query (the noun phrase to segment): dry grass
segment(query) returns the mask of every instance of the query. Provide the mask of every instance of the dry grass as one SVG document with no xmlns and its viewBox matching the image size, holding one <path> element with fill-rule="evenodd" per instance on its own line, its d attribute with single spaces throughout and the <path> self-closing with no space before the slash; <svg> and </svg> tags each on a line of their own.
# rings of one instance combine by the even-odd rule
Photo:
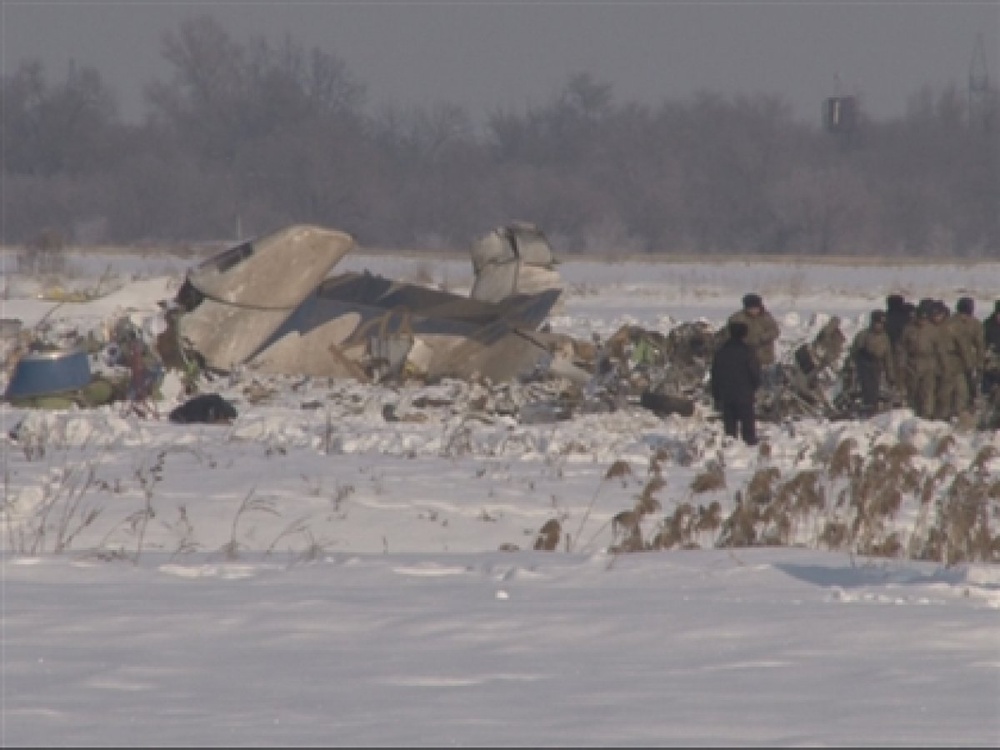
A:
<svg viewBox="0 0 1000 750">
<path fill-rule="evenodd" d="M 944 458 L 953 452 L 957 444 L 957 441 L 954 435 L 949 434 L 942 437 L 935 445 L 933 451 L 933 456 L 936 458 Z"/>
<path fill-rule="evenodd" d="M 831 550 L 841 549 L 849 540 L 850 529 L 845 521 L 835 520 L 827 520 L 819 537 L 819 542 Z"/>
<path fill-rule="evenodd" d="M 559 520 L 553 518 L 544 523 L 538 532 L 533 546 L 534 550 L 549 551 L 553 551 L 557 549 L 562 537 L 562 526 Z"/>
<path fill-rule="evenodd" d="M 780 471 L 775 467 L 764 468 L 757 470 L 751 478 L 746 487 L 744 492 L 744 496 L 748 502 L 766 503 L 770 502 L 773 497 L 773 493 L 774 485 L 780 477 Z"/>
<path fill-rule="evenodd" d="M 651 475 L 636 498 L 632 508 L 618 513 L 611 520 L 612 539 L 611 552 L 615 554 L 622 552 L 636 552 L 647 548 L 643 538 L 642 525 L 644 518 L 662 510 L 662 505 L 656 494 L 667 485 L 660 472 L 652 472 L 652 467 L 655 460 L 651 458 Z"/>
<path fill-rule="evenodd" d="M 846 438 L 838 444 L 827 462 L 827 471 L 832 480 L 849 475 L 855 467 L 858 446 L 857 441 L 853 438 Z"/>
<path fill-rule="evenodd" d="M 629 476 L 632 472 L 630 465 L 625 461 L 621 459 L 617 460 L 609 467 L 604 476 L 604 480 Z"/>
<path fill-rule="evenodd" d="M 587 508 L 582 517 L 574 538 L 568 541 L 567 545 L 569 549 L 574 549 L 575 540 L 579 539 L 585 525 L 591 513 L 602 488 L 604 487 L 606 483 L 614 479 L 623 479 L 623 487 L 627 485 L 627 478 L 633 474 L 630 464 L 622 459 L 619 459 L 614 461 L 606 471 L 602 481 L 598 486 Z"/>
<path fill-rule="evenodd" d="M 695 516 L 694 506 L 689 501 L 680 504 L 675 508 L 674 512 L 663 519 L 657 532 L 650 544 L 650 549 L 657 550 L 671 549 L 677 546 L 683 546 L 692 542 L 692 522 Z"/>
<path fill-rule="evenodd" d="M 695 476 L 691 483 L 690 488 L 693 494 L 701 494 L 721 490 L 726 488 L 726 482 L 725 471 L 721 464 L 717 462 L 711 462 L 705 471 Z"/>
<path fill-rule="evenodd" d="M 641 522 L 643 514 L 634 509 L 619 512 L 611 520 L 612 532 L 612 544 L 609 551 L 613 554 L 618 554 L 624 552 L 634 552 L 641 551 L 644 547 L 641 529 Z"/>
<path fill-rule="evenodd" d="M 994 535 L 991 531 L 991 517 L 997 517 L 998 513 L 995 491 L 995 483 L 977 471 L 966 471 L 957 475 L 938 504 L 937 523 L 939 545 L 938 556 L 932 559 L 950 566 L 966 562 L 1000 562 L 1000 533 Z"/>
<path fill-rule="evenodd" d="M 93 524 L 103 512 L 103 508 L 93 504 L 85 503 L 85 499 L 94 491 L 100 488 L 95 478 L 95 462 L 68 466 L 64 471 L 53 473 L 53 479 L 42 484 L 42 497 L 26 517 L 20 519 L 19 499 L 6 492 L 0 510 L 0 514 L 7 529 L 9 547 L 15 554 L 34 555 L 50 552 L 57 554 L 69 551 L 78 535 Z"/>
<path fill-rule="evenodd" d="M 981 473 L 987 471 L 987 465 L 1000 454 L 1000 452 L 993 445 L 986 445 L 978 451 L 970 466 L 971 469 Z"/>
<path fill-rule="evenodd" d="M 660 487 L 663 457 L 657 457 L 651 480 L 633 508 L 617 514 L 613 521 L 613 553 L 647 550 L 691 549 L 706 546 L 721 548 L 802 545 L 848 552 L 852 555 L 932 560 L 948 565 L 974 561 L 1000 562 L 1000 535 L 994 527 L 1000 512 L 1000 478 L 990 474 L 989 464 L 999 453 L 990 445 L 982 449 L 963 471 L 945 461 L 931 473 L 921 466 L 919 451 L 906 442 L 875 445 L 868 457 L 861 454 L 856 440 L 848 437 L 836 446 L 821 468 L 800 471 L 784 480 L 776 467 L 759 467 L 733 495 L 733 510 L 726 516 L 719 501 L 706 506 L 684 501 L 662 519 L 648 544 L 641 544 L 641 522 L 656 506 L 642 507 L 643 500 Z M 722 464 L 712 461 L 691 483 L 692 495 L 726 488 Z M 938 445 L 943 455 L 953 455 L 955 444 L 941 440 Z M 907 521 L 902 520 L 907 506 L 917 511 Z"/>
<path fill-rule="evenodd" d="M 647 543 L 652 519 L 663 510 L 660 496 L 666 487 L 673 455 L 663 448 L 653 454 L 641 479 L 627 460 L 616 460 L 606 469 L 580 522 L 577 538 L 609 481 L 638 489 L 631 507 L 616 512 L 596 534 L 610 530 L 612 555 L 652 550 L 804 545 L 866 556 L 928 560 L 950 566 L 970 562 L 1000 562 L 1000 478 L 990 466 L 1000 453 L 993 445 L 984 445 L 964 467 L 954 463 L 956 443 L 942 439 L 930 452 L 941 455 L 931 462 L 909 442 L 880 443 L 864 456 L 853 437 L 840 441 L 820 466 L 783 477 L 778 467 L 762 465 L 732 494 L 732 510 L 726 514 L 720 501 L 697 505 L 693 495 L 727 489 L 726 474 L 721 460 L 710 460 L 690 484 L 691 495 L 658 520 Z M 32 518 L 12 523 L 17 501 L 8 493 L 1 505 L 11 548 L 17 554 L 63 553 L 71 549 L 102 512 L 92 501 L 94 493 L 138 493 L 142 506 L 111 529 L 127 533 L 119 549 L 110 549 L 107 536 L 96 548 L 105 558 L 139 560 L 146 546 L 146 530 L 153 518 L 176 534 L 176 555 L 199 547 L 185 507 L 180 506 L 173 524 L 154 505 L 167 451 L 147 457 L 129 481 L 101 482 L 93 472 L 94 463 L 77 462 L 59 474 L 61 484 L 52 483 Z M 279 515 L 271 500 L 258 498 L 252 490 L 235 511 L 228 542 L 218 550 L 227 559 L 235 559 L 245 550 L 243 520 L 256 511 Z M 305 516 L 284 525 L 266 551 L 271 554 L 282 544 L 304 546 L 297 559 L 317 559 L 328 543 L 315 537 Z M 572 552 L 575 539 L 565 532 L 566 513 L 548 520 L 534 535 L 534 550 Z M 22 441 L 26 460 L 39 460 L 54 453 L 44 436 Z M 331 500 L 335 512 L 354 490 L 353 485 L 337 486 Z M 327 495 L 318 481 L 308 487 L 312 496 Z"/>
</svg>

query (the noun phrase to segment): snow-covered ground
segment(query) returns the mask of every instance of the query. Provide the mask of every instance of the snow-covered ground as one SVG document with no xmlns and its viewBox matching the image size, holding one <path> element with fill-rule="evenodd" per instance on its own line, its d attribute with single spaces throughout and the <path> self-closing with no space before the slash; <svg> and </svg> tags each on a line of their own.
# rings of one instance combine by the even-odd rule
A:
<svg viewBox="0 0 1000 750">
<path fill-rule="evenodd" d="M 292 377 L 265 380 L 246 374 L 205 385 L 234 402 L 240 414 L 232 425 L 182 425 L 125 414 L 118 406 L 62 413 L 2 407 L 3 444 L 2 743 L 12 745 L 982 745 L 1000 744 L 1000 566 L 915 560 L 950 493 L 988 491 L 1000 480 L 1000 436 L 921 420 L 901 409 L 862 423 L 812 420 L 760 425 L 767 451 L 724 440 L 711 413 L 663 418 L 638 408 L 536 424 L 469 406 L 483 395 L 462 381 L 398 388 Z M 981 315 L 990 310 L 1000 285 L 1000 265 L 819 266 L 800 263 L 621 263 L 569 260 L 559 268 L 569 285 L 551 328 L 576 336 L 609 335 L 628 322 L 667 333 L 675 324 L 702 319 L 719 326 L 748 291 L 760 292 L 782 326 L 781 352 L 789 352 L 835 314 L 849 339 L 891 292 L 946 300 L 972 295 Z M 69 275 L 56 280 L 7 276 L 2 316 L 84 334 L 125 314 L 149 322 L 178 287 L 185 264 L 107 268 L 114 258 L 73 258 Z M 356 255 L 339 267 L 431 281 L 461 293 L 472 281 L 468 262 Z M 857 521 L 865 482 L 899 485 L 898 503 L 872 521 L 870 543 L 896 538 L 898 552 L 876 555 L 830 538 L 829 528 Z M 615 554 L 612 517 L 652 495 L 660 506 L 642 520 L 645 540 L 674 525 L 679 542 L 666 550 Z M 741 498 L 749 507 L 755 480 L 782 515 L 755 523 L 781 545 L 716 547 Z M 115 291 L 90 302 L 52 301 L 52 288 L 91 290 L 101 276 Z M 564 531 L 555 552 L 533 550 L 539 528 L 556 518 Z M 802 490 L 783 506 L 776 498 L 797 481 Z M 388 404 L 400 421 L 385 421 Z"/>
</svg>

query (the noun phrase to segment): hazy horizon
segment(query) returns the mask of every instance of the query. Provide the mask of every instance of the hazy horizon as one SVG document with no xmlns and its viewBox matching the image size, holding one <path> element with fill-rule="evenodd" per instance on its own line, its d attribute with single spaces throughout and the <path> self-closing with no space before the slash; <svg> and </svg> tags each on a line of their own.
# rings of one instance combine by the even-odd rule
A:
<svg viewBox="0 0 1000 750">
<path fill-rule="evenodd" d="M 726 95 L 779 95 L 790 105 L 796 118 L 819 122 L 823 100 L 832 95 L 856 95 L 866 115 L 880 120 L 905 114 L 907 100 L 926 84 L 936 90 L 952 85 L 965 92 L 980 37 L 990 84 L 996 88 L 1000 17 L 999 2 L 638 2 L 400 2 L 164 2 L 157 0 L 43 0 L 23 2 L 5 0 L 2 5 L 2 68 L 6 75 L 27 59 L 40 59 L 50 81 L 62 80 L 71 61 L 96 68 L 118 100 L 122 117 L 133 122 L 145 112 L 142 91 L 152 80 L 168 80 L 172 70 L 162 56 L 162 36 L 193 14 L 211 14 L 239 44 L 260 36 L 279 42 L 286 35 L 306 48 L 316 47 L 338 55 L 366 90 L 369 108 L 444 102 L 460 105 L 478 122 L 496 109 L 520 110 L 549 101 L 575 72 L 586 72 L 612 87 L 614 101 L 656 105 L 704 90 Z"/>
</svg>

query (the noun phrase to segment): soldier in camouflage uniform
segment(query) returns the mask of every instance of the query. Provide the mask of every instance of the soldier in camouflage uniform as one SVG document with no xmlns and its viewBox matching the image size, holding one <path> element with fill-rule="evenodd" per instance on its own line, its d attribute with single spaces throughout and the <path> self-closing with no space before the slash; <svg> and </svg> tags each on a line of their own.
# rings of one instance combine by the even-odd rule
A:
<svg viewBox="0 0 1000 750">
<path fill-rule="evenodd" d="M 966 373 L 974 367 L 974 358 L 971 350 L 961 336 L 958 325 L 945 304 L 937 300 L 931 312 L 931 320 L 937 333 L 942 365 L 937 382 L 937 391 L 935 403 L 935 419 L 948 421 L 967 411 L 969 402 L 968 385 Z"/>
<path fill-rule="evenodd" d="M 985 340 L 983 323 L 974 316 L 974 301 L 968 297 L 963 297 L 958 300 L 956 307 L 957 311 L 954 317 L 954 325 L 960 338 L 971 355 L 973 362 L 972 367 L 966 370 L 966 375 L 968 395 L 968 407 L 973 409 L 979 389 L 979 379 L 984 371 L 985 355 Z"/>
<path fill-rule="evenodd" d="M 776 352 L 775 346 L 780 334 L 779 327 L 774 317 L 764 306 L 760 294 L 748 293 L 742 298 L 743 309 L 732 314 L 728 319 L 728 323 L 737 322 L 745 324 L 748 330 L 745 343 L 752 348 L 762 369 L 762 379 L 765 384 L 773 384 L 775 378 Z"/>
<path fill-rule="evenodd" d="M 913 322 L 905 328 L 901 337 L 899 352 L 901 371 L 907 382 L 908 403 L 917 416 L 926 419 L 934 419 L 937 390 L 937 376 L 942 368 L 942 364 L 937 330 L 929 319 L 929 310 L 927 305 L 918 305 Z"/>
<path fill-rule="evenodd" d="M 896 380 L 895 364 L 890 339 L 886 331 L 886 313 L 880 309 L 871 312 L 869 326 L 858 332 L 853 340 L 850 352 L 860 386 L 863 416 L 872 416 L 877 410 L 883 378 L 888 386 L 894 387 Z"/>
</svg>

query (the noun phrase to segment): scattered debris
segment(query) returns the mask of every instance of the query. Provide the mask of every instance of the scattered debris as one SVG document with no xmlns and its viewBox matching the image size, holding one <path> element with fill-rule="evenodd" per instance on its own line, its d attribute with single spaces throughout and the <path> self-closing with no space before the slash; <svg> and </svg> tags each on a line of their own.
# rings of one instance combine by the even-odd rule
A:
<svg viewBox="0 0 1000 750">
<path fill-rule="evenodd" d="M 534 225 L 517 222 L 493 230 L 474 242 L 471 253 L 475 282 L 468 297 L 413 283 L 399 282 L 366 272 L 327 274 L 355 245 L 349 234 L 302 224 L 231 247 L 191 269 L 174 299 L 161 301 L 159 315 L 139 317 L 124 309 L 96 330 L 83 332 L 45 317 L 29 330 L 13 319 L 0 319 L 0 341 L 8 403 L 39 408 L 91 407 L 121 401 L 132 414 L 155 416 L 167 381 L 176 389 L 169 397 L 192 397 L 185 406 L 204 409 L 212 420 L 236 415 L 198 394 L 216 378 L 227 377 L 230 386 L 242 383 L 247 404 L 267 403 L 278 393 L 277 378 L 294 377 L 293 391 L 318 378 L 397 386 L 405 384 L 427 387 L 397 402 L 379 405 L 387 422 L 422 422 L 431 408 L 463 409 L 479 420 L 514 419 L 523 424 L 556 423 L 580 415 L 641 408 L 665 419 L 713 412 L 708 379 L 712 357 L 724 331 L 703 320 L 679 323 L 665 332 L 626 324 L 606 339 L 585 340 L 551 331 L 547 319 L 563 292 L 557 264 L 543 232 Z M 788 349 L 758 392 L 757 419 L 778 423 L 804 418 L 851 419 L 863 417 L 838 317 L 831 317 L 811 339 Z M 1000 388 L 978 399 L 969 423 L 985 430 L 1000 427 Z M 1000 357 L 989 353 L 983 382 L 1000 383 Z M 898 394 L 886 391 L 881 408 L 902 407 Z M 207 421 L 188 418 L 180 406 L 170 415 L 171 421 Z M 301 404 L 303 409 L 320 409 L 324 402 L 314 399 Z"/>
<path fill-rule="evenodd" d="M 236 408 L 219 394 L 208 393 L 195 396 L 171 411 L 169 415 L 169 421 L 181 424 L 195 423 L 218 424 L 228 424 L 238 417 Z"/>
<path fill-rule="evenodd" d="M 16 406 L 47 409 L 67 409 L 75 407 L 93 407 L 112 402 L 114 394 L 114 385 L 106 379 L 92 374 L 87 352 L 79 348 L 30 351 L 19 358 L 15 366 L 4 395 L 4 400 Z"/>
</svg>

